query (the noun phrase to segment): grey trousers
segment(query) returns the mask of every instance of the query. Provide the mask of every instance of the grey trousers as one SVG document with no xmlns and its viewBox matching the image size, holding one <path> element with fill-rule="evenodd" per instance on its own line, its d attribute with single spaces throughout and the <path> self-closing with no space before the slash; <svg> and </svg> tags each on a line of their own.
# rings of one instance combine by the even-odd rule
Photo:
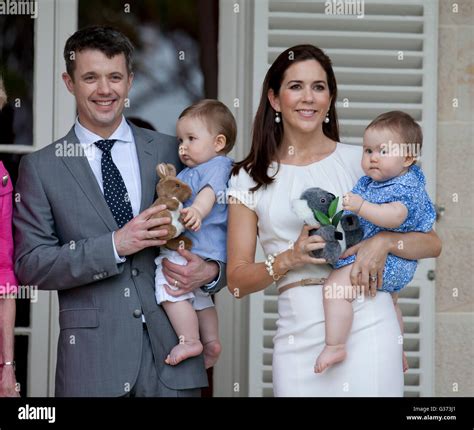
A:
<svg viewBox="0 0 474 430">
<path fill-rule="evenodd" d="M 143 338 L 143 345 L 140 370 L 137 380 L 131 391 L 123 397 L 201 397 L 201 388 L 182 390 L 177 390 L 171 389 L 164 385 L 159 378 L 155 367 L 153 354 L 147 329 L 144 323 Z"/>
</svg>

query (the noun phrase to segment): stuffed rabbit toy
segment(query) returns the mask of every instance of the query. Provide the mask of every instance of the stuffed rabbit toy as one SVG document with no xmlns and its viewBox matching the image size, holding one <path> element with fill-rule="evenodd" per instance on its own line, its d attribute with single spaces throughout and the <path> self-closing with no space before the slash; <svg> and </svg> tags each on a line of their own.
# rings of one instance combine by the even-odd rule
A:
<svg viewBox="0 0 474 430">
<path fill-rule="evenodd" d="M 166 229 L 169 233 L 161 239 L 167 240 L 166 247 L 172 250 L 176 250 L 179 248 L 191 249 L 193 242 L 182 234 L 185 229 L 180 220 L 180 212 L 183 208 L 183 203 L 191 197 L 192 191 L 190 187 L 185 183 L 176 178 L 176 168 L 171 164 L 160 163 L 156 169 L 160 179 L 157 184 L 157 198 L 151 207 L 158 205 L 165 204 L 167 209 L 156 214 L 153 218 L 169 217 L 172 220 L 170 224 L 160 226 L 156 228 L 161 230 Z"/>
</svg>

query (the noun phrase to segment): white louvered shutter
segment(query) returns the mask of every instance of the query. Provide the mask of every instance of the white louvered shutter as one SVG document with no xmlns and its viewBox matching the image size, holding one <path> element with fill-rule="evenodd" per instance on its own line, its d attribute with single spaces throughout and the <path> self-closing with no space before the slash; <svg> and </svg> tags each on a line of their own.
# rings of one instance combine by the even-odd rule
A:
<svg viewBox="0 0 474 430">
<path fill-rule="evenodd" d="M 338 84 L 339 96 L 337 104 L 342 142 L 358 145 L 362 143 L 363 131 L 370 121 L 383 112 L 391 110 L 402 110 L 410 114 L 422 125 L 424 136 L 422 164 L 427 180 L 427 189 L 434 202 L 435 192 L 436 142 L 437 47 L 438 5 L 437 0 L 401 1 L 394 5 L 389 1 L 365 1 L 365 16 L 361 19 L 355 16 L 325 15 L 325 1 L 304 1 L 256 0 L 255 5 L 254 82 L 253 103 L 254 113 L 257 108 L 263 79 L 269 66 L 282 51 L 296 44 L 309 43 L 322 48 L 332 60 Z M 418 270 L 411 285 L 404 290 L 399 301 L 404 317 L 405 326 L 404 347 L 408 357 L 410 369 L 405 376 L 405 396 L 433 396 L 434 378 L 434 282 L 428 280 L 428 272 L 434 269 L 434 260 L 424 260 L 419 263 Z M 262 293 L 252 295 L 250 299 L 249 396 L 272 396 L 272 339 L 275 334 L 277 314 L 277 299 L 276 290 L 273 285 Z M 260 249 L 257 253 L 257 261 L 263 261 L 265 257 Z"/>
</svg>

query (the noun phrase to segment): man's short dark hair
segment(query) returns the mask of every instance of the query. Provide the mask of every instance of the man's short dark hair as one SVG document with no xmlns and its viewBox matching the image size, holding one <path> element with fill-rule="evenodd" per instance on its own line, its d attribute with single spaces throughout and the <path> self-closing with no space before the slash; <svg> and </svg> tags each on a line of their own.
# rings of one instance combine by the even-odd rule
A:
<svg viewBox="0 0 474 430">
<path fill-rule="evenodd" d="M 128 73 L 132 74 L 132 56 L 134 48 L 129 39 L 122 33 L 113 27 L 103 26 L 89 26 L 75 32 L 66 42 L 64 50 L 64 56 L 67 72 L 72 79 L 75 68 L 75 57 L 77 53 L 86 50 L 97 50 L 101 52 L 109 58 L 111 58 L 122 53 L 124 54 Z"/>
</svg>

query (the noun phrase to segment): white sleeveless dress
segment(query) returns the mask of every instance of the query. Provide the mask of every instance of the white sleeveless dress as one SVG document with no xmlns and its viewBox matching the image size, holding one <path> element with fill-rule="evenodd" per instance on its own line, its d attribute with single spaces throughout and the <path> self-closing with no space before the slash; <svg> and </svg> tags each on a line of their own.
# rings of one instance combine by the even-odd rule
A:
<svg viewBox="0 0 474 430">
<path fill-rule="evenodd" d="M 348 359 L 318 375 L 313 370 L 316 359 L 323 347 L 325 337 L 322 286 L 308 286 L 289 289 L 278 297 L 278 311 L 277 332 L 274 338 L 273 371 L 274 396 L 403 396 L 402 348 L 400 331 L 391 297 L 388 293 L 377 293 L 376 297 L 354 302 L 354 321 L 347 345 Z M 265 255 L 285 251 L 299 235 L 303 224 L 291 210 L 291 201 L 298 198 L 306 188 L 320 187 L 342 198 L 343 194 L 351 190 L 356 182 L 363 174 L 361 167 L 362 148 L 338 143 L 335 151 L 324 159 L 306 166 L 281 165 L 274 183 L 253 193 L 247 191 L 256 184 L 243 169 L 230 179 L 228 194 L 238 199 L 257 214 L 259 238 Z M 306 265 L 300 269 L 291 271 L 277 283 L 278 287 L 306 278 L 327 277 L 331 269 L 329 265 Z M 271 175 L 276 172 L 276 162 L 268 169 Z"/>
</svg>

